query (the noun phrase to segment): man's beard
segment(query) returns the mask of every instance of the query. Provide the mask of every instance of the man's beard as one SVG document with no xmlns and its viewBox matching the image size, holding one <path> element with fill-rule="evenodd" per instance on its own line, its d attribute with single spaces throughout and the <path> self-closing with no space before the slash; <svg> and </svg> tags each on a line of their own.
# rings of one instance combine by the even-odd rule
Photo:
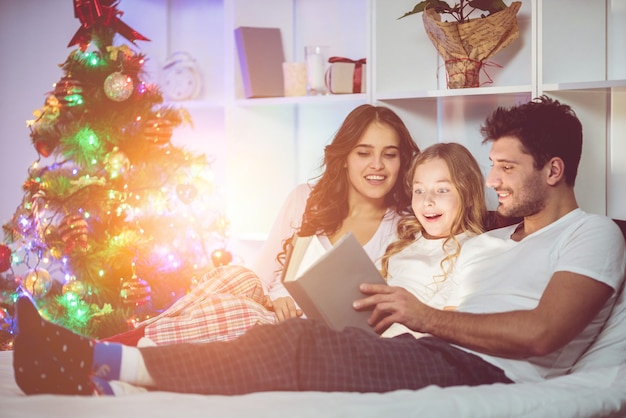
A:
<svg viewBox="0 0 626 418">
<path fill-rule="evenodd" d="M 501 203 L 497 209 L 500 214 L 506 217 L 526 217 L 531 216 L 539 212 L 545 208 L 545 194 L 544 190 L 541 186 L 539 179 L 535 177 L 534 181 L 525 184 L 524 188 L 514 193 L 510 190 L 505 190 L 511 193 L 510 196 L 515 198 L 513 204 L 505 207 Z"/>
</svg>

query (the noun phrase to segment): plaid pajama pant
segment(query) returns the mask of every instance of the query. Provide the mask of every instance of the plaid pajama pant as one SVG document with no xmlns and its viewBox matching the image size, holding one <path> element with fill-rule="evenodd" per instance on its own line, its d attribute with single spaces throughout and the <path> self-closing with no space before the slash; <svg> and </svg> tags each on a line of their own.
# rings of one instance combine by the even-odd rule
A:
<svg viewBox="0 0 626 418">
<path fill-rule="evenodd" d="M 260 279 L 250 270 L 241 266 L 228 265 L 216 268 L 207 273 L 194 289 L 178 300 L 161 314 L 140 325 L 145 335 L 158 345 L 186 342 L 200 342 L 223 341 L 235 339 L 255 325 L 276 323 L 275 313 L 267 310 L 263 305 L 264 293 Z M 108 341 L 115 341 L 114 337 Z"/>
<path fill-rule="evenodd" d="M 434 337 L 415 338 L 408 334 L 392 338 L 381 338 L 356 328 L 347 328 L 339 333 L 314 320 L 296 318 L 272 325 L 254 327 L 234 341 L 199 344 L 182 344 L 140 348 L 147 368 L 156 383 L 155 389 L 174 392 L 227 395 L 267 391 L 321 391 L 384 392 L 402 389 L 418 389 L 429 385 L 448 386 L 511 383 L 502 370 L 474 355 L 458 349 Z"/>
</svg>

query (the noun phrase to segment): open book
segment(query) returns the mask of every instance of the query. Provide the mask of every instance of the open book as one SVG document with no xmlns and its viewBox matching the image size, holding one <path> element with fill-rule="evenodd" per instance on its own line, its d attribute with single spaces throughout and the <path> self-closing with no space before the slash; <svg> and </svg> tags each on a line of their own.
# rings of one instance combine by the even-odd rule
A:
<svg viewBox="0 0 626 418">
<path fill-rule="evenodd" d="M 352 306 L 353 301 L 366 297 L 359 289 L 360 283 L 373 283 L 386 284 L 377 268 L 352 233 L 348 233 L 327 251 L 317 236 L 303 237 L 294 237 L 293 247 L 283 274 L 283 284 L 308 318 L 322 320 L 330 327 L 337 330 L 350 326 L 361 328 L 374 333 L 373 329 L 366 323 L 372 311 L 356 311 Z"/>
</svg>

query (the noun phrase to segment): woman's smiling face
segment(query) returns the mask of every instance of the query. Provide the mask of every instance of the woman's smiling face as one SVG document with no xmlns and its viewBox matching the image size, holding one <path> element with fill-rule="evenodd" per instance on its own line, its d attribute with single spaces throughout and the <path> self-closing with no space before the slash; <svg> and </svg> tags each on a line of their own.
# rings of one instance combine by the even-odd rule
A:
<svg viewBox="0 0 626 418">
<path fill-rule="evenodd" d="M 348 155 L 346 163 L 348 176 L 351 187 L 350 192 L 351 197 L 361 196 L 367 199 L 382 200 L 393 188 L 398 178 L 401 165 L 398 134 L 390 127 L 374 121 L 368 127 L 357 144 Z"/>
</svg>

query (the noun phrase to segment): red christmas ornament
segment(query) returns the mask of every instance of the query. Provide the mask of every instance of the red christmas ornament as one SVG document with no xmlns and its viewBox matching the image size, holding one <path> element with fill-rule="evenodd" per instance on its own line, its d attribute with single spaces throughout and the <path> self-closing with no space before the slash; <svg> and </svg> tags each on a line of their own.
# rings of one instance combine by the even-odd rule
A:
<svg viewBox="0 0 626 418">
<path fill-rule="evenodd" d="M 11 256 L 12 252 L 10 248 L 4 244 L 0 244 L 0 273 L 7 271 L 11 266 Z"/>
<path fill-rule="evenodd" d="M 125 304 L 137 307 L 147 304 L 151 301 L 151 288 L 145 280 L 139 278 L 134 274 L 130 279 L 121 278 L 122 282 L 120 296 Z"/>
<path fill-rule="evenodd" d="M 83 91 L 82 84 L 77 80 L 73 79 L 70 77 L 64 76 L 55 84 L 54 93 L 55 96 L 61 104 L 66 105 L 73 106 L 78 104 L 82 102 L 82 95 Z"/>
<path fill-rule="evenodd" d="M 157 118 L 148 120 L 144 129 L 144 135 L 146 140 L 152 142 L 156 144 L 165 144 L 169 142 L 171 138 L 173 133 L 173 129 L 172 124 L 169 120 Z"/>
<path fill-rule="evenodd" d="M 67 215 L 61 222 L 58 227 L 58 231 L 62 241 L 65 243 L 65 247 L 64 252 L 67 254 L 71 253 L 76 247 L 78 245 L 82 250 L 86 250 L 88 245 L 88 225 L 85 219 L 79 215 Z"/>
<path fill-rule="evenodd" d="M 40 155 L 45 158 L 49 157 L 51 154 L 53 150 L 46 142 L 42 141 L 37 141 L 35 144 L 35 148 Z"/>
<path fill-rule="evenodd" d="M 227 265 L 231 262 L 233 258 L 232 254 L 224 249 L 216 249 L 211 255 L 212 262 L 215 267 L 217 267 Z"/>
</svg>

